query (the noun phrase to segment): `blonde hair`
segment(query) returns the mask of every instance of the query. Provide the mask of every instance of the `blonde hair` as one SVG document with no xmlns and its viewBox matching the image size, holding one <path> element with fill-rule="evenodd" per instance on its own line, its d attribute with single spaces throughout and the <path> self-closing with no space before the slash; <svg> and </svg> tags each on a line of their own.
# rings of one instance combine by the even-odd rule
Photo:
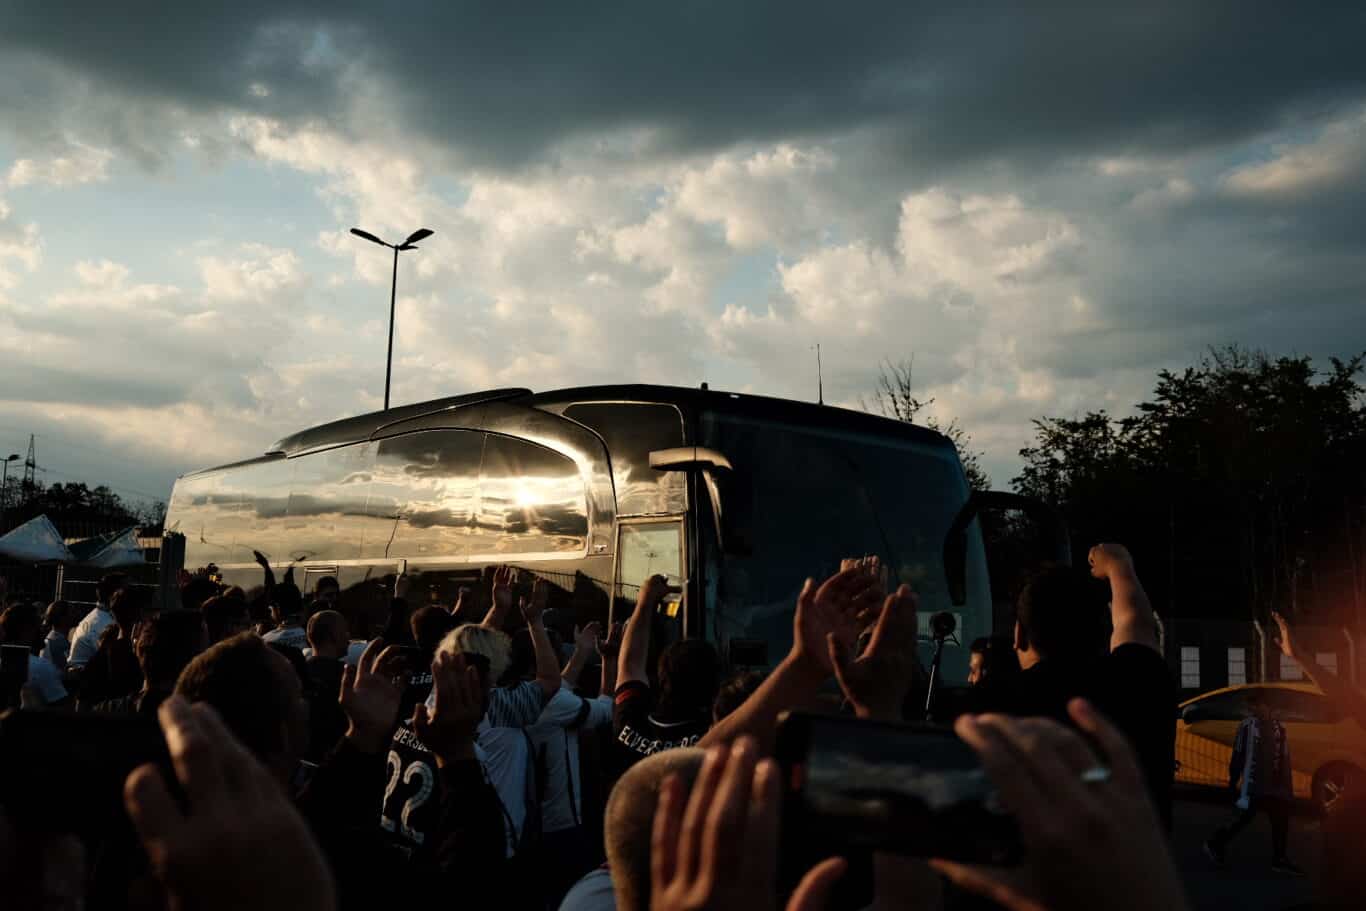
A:
<svg viewBox="0 0 1366 911">
<path fill-rule="evenodd" d="M 464 654 L 477 654 L 489 662 L 489 682 L 494 683 L 502 677 L 511 662 L 511 638 L 503 632 L 477 624 L 467 623 L 448 633 L 439 646 L 438 653 L 455 655 Z"/>
</svg>

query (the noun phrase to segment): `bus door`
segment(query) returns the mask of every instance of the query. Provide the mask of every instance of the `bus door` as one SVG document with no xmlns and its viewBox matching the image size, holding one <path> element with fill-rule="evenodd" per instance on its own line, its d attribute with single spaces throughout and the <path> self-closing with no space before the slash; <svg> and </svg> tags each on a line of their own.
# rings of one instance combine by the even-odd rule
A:
<svg viewBox="0 0 1366 911">
<path fill-rule="evenodd" d="M 654 618 L 651 640 L 652 653 L 687 635 L 687 613 L 685 601 L 688 584 L 686 573 L 687 561 L 684 516 L 666 516 L 623 519 L 618 522 L 614 573 L 612 622 L 624 624 L 631 614 L 643 583 L 652 575 L 663 574 L 678 591 L 670 594 L 660 606 Z"/>
</svg>

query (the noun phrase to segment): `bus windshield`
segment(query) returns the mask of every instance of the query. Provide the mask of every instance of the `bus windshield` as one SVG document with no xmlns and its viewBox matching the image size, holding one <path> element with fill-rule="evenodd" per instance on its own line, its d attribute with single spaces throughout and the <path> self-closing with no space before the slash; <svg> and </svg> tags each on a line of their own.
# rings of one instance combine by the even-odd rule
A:
<svg viewBox="0 0 1366 911">
<path fill-rule="evenodd" d="M 780 659 L 792 645 L 792 606 L 806 576 L 822 579 L 837 570 L 841 557 L 877 554 L 890 569 L 890 585 L 909 583 L 919 593 L 921 630 L 932 613 L 946 609 L 957 615 L 960 647 L 948 646 L 942 663 L 945 680 L 959 683 L 967 678 L 967 642 L 991 632 L 991 605 L 980 533 L 975 522 L 969 529 L 967 603 L 957 607 L 950 602 L 943 565 L 943 539 L 969 492 L 953 447 L 918 443 L 896 438 L 708 412 L 701 416 L 701 443 L 727 455 L 735 469 L 725 485 L 723 508 L 727 527 L 735 530 L 742 553 L 713 554 L 707 562 L 719 576 L 704 619 L 710 637 L 724 646 L 734 639 L 763 641 L 769 664 Z M 928 644 L 922 639 L 922 659 L 928 660 Z"/>
</svg>

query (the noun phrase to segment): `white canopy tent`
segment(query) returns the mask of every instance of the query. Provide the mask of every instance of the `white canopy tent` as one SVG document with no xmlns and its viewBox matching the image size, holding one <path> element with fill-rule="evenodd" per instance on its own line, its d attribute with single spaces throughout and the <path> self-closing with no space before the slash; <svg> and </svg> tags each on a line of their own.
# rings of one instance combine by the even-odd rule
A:
<svg viewBox="0 0 1366 911">
<path fill-rule="evenodd" d="M 22 563 L 72 563 L 73 556 L 65 544 L 63 538 L 51 521 L 43 514 L 15 528 L 0 538 L 0 556 Z"/>
</svg>

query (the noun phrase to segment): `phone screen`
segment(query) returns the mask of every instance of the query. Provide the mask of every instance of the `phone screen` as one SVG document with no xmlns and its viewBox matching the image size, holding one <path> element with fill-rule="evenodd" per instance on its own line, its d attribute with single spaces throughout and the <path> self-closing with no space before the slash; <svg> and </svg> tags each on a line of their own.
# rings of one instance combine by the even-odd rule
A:
<svg viewBox="0 0 1366 911">
<path fill-rule="evenodd" d="M 779 737 L 778 757 L 784 768 L 789 818 L 808 837 L 848 848 L 863 848 L 984 863 L 1007 864 L 1019 857 L 1019 834 L 1013 820 L 1001 807 L 995 790 L 972 749 L 946 729 L 922 726 L 887 724 L 842 717 L 793 715 L 784 720 Z"/>
</svg>

